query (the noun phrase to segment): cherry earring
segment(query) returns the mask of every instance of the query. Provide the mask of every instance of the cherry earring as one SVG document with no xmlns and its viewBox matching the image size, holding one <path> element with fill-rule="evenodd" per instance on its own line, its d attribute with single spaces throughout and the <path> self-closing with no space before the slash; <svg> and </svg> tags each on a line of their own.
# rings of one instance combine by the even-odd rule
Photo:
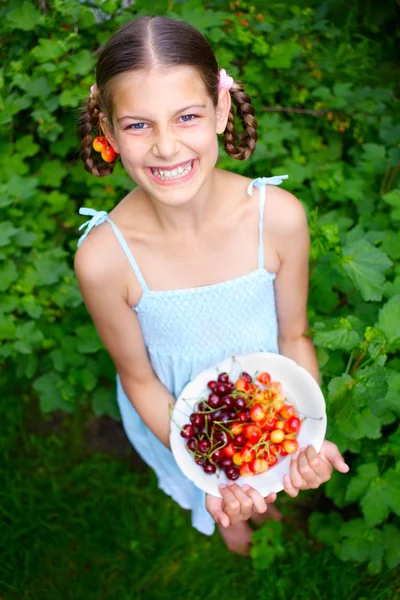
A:
<svg viewBox="0 0 400 600">
<path fill-rule="evenodd" d="M 113 162 L 118 154 L 114 150 L 110 144 L 105 136 L 97 136 L 94 140 L 92 144 L 93 149 L 97 152 L 101 153 L 101 156 L 104 161 L 108 163 Z"/>
</svg>

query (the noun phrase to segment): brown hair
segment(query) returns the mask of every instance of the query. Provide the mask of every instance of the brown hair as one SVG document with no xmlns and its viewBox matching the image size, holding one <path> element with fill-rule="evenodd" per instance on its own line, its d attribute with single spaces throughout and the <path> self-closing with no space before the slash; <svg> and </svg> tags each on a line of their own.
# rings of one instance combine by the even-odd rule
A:
<svg viewBox="0 0 400 600">
<path fill-rule="evenodd" d="M 98 113 L 102 112 L 110 117 L 112 113 L 112 80 L 119 74 L 138 69 L 149 69 L 155 65 L 174 66 L 182 65 L 191 66 L 197 69 L 215 106 L 218 102 L 219 69 L 213 50 L 202 34 L 189 24 L 164 17 L 140 17 L 132 20 L 114 34 L 106 44 L 99 55 L 96 70 L 96 83 L 95 92 L 86 101 L 82 109 L 79 121 L 79 131 L 81 139 L 81 156 L 86 170 L 97 176 L 111 175 L 113 168 L 113 163 L 96 163 L 93 158 L 93 129 L 101 133 Z M 241 83 L 235 80 L 230 90 L 232 105 L 224 135 L 224 148 L 230 157 L 245 161 L 254 151 L 257 138 L 257 124 L 250 98 L 244 91 Z M 238 135 L 235 129 L 234 105 L 243 128 L 242 133 Z"/>
</svg>

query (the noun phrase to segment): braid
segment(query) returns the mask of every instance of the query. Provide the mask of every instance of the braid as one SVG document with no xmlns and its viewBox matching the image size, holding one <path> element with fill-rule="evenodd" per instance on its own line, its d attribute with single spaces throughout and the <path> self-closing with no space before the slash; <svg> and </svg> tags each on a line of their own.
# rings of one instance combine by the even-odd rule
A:
<svg viewBox="0 0 400 600">
<path fill-rule="evenodd" d="M 81 158 L 84 164 L 84 168 L 90 173 L 98 177 L 110 175 L 113 171 L 114 163 L 102 163 L 96 164 L 93 156 L 94 152 L 92 147 L 93 139 L 92 130 L 100 130 L 99 121 L 99 113 L 98 102 L 95 96 L 91 95 L 86 101 L 81 111 L 79 122 L 79 133 L 81 140 L 80 152 Z"/>
<path fill-rule="evenodd" d="M 250 97 L 243 91 L 243 87 L 240 82 L 234 81 L 230 91 L 232 100 L 236 107 L 237 115 L 241 121 L 243 127 L 243 131 L 236 141 L 234 106 L 232 106 L 229 114 L 226 128 L 224 134 L 224 147 L 227 154 L 233 158 L 240 160 L 245 160 L 254 152 L 257 139 L 257 122 L 254 116 L 254 109 L 251 103 Z"/>
</svg>

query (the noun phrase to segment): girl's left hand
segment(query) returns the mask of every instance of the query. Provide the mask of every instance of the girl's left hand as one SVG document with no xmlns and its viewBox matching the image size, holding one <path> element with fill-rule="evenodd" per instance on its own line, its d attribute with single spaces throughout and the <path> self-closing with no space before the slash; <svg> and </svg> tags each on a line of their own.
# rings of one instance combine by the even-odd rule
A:
<svg viewBox="0 0 400 600">
<path fill-rule="evenodd" d="M 297 457 L 293 454 L 290 467 L 290 475 L 285 475 L 283 479 L 284 489 L 289 496 L 296 497 L 300 490 L 315 489 L 331 478 L 333 467 L 338 471 L 345 474 L 349 471 L 349 467 L 345 462 L 336 445 L 329 441 L 325 440 L 319 453 L 311 446 L 301 450 Z"/>
</svg>

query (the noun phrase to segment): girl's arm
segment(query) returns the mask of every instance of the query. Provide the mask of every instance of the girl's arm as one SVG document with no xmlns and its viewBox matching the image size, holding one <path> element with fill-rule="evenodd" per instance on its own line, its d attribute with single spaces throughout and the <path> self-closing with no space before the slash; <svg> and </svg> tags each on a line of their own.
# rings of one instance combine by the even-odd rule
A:
<svg viewBox="0 0 400 600">
<path fill-rule="evenodd" d="M 308 270 L 310 240 L 305 212 L 300 202 L 293 196 L 283 190 L 277 190 L 279 209 L 271 211 L 272 221 L 269 225 L 269 233 L 275 241 L 280 261 L 280 266 L 275 281 L 276 304 L 279 334 L 278 341 L 280 353 L 292 359 L 307 370 L 319 382 L 319 373 L 315 350 L 311 339 L 305 336 L 308 326 L 307 320 Z M 312 446 L 300 450 L 298 456 L 292 455 L 290 474 L 284 476 L 284 490 L 293 497 L 297 496 L 300 489 L 317 488 L 332 477 L 332 465 L 340 472 L 346 473 L 349 469 L 336 446 L 325 440 L 318 455 Z"/>
<path fill-rule="evenodd" d="M 278 343 L 280 353 L 292 359 L 307 370 L 319 382 L 319 373 L 315 350 L 311 339 L 304 335 L 308 328 L 307 315 L 307 305 L 309 272 L 308 268 L 310 243 L 307 220 L 303 207 L 297 199 L 282 190 L 278 190 L 284 193 L 285 208 L 283 221 L 275 234 L 280 233 L 276 236 L 280 265 L 275 282 L 276 304 L 278 319 L 278 328 L 279 334 Z"/>
<path fill-rule="evenodd" d="M 103 260 L 102 251 L 99 252 L 97 240 L 87 239 L 77 252 L 75 258 L 75 271 L 83 299 L 101 339 L 112 359 L 119 374 L 124 391 L 144 422 L 163 444 L 169 448 L 169 408 L 174 404 L 174 398 L 156 376 L 149 361 L 137 315 L 129 305 L 126 299 L 120 270 L 113 268 L 111 261 Z"/>
</svg>

